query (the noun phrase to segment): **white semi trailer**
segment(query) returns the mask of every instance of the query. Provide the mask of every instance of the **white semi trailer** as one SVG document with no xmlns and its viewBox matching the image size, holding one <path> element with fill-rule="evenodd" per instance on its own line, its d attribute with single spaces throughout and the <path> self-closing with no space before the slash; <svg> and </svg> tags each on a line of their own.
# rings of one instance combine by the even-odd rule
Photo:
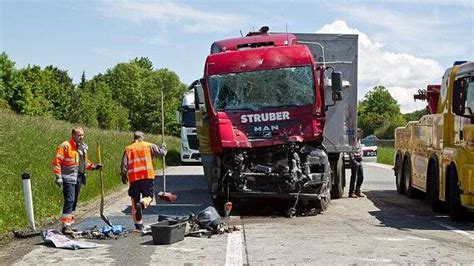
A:
<svg viewBox="0 0 474 266">
<path fill-rule="evenodd" d="M 181 153 L 180 151 L 181 162 L 186 163 L 194 163 L 201 162 L 201 157 L 198 148 L 198 141 L 196 131 L 194 88 L 196 82 L 194 82 L 189 88 L 187 92 L 183 95 L 180 108 L 177 112 L 177 120 L 181 125 Z"/>
<path fill-rule="evenodd" d="M 332 34 L 310 33 L 294 33 L 298 39 L 298 43 L 302 43 L 307 45 L 320 65 L 331 66 L 336 70 L 341 72 L 343 81 L 342 92 L 342 101 L 338 101 L 335 105 L 331 106 L 333 103 L 331 97 L 332 92 L 330 79 L 326 80 L 325 97 L 326 105 L 328 109 L 326 113 L 326 121 L 324 135 L 324 142 L 331 166 L 332 174 L 334 175 L 331 193 L 331 197 L 336 199 L 342 197 L 346 183 L 345 178 L 345 164 L 344 154 L 352 153 L 356 151 L 357 137 L 357 101 L 358 81 L 357 77 L 358 61 L 358 35 L 352 34 Z"/>
</svg>

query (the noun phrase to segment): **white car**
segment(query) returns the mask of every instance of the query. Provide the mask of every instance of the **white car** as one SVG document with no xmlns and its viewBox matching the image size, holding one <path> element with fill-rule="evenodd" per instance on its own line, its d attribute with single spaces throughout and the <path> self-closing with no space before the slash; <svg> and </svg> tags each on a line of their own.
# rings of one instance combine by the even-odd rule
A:
<svg viewBox="0 0 474 266">
<path fill-rule="evenodd" d="M 377 146 L 365 146 L 363 143 L 361 146 L 362 152 L 363 157 L 376 157 L 377 155 Z"/>
</svg>

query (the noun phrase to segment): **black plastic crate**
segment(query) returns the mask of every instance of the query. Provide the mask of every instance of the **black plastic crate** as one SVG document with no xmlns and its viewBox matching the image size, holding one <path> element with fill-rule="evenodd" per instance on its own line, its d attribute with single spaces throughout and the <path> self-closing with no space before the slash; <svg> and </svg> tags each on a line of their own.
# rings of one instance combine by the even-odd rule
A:
<svg viewBox="0 0 474 266">
<path fill-rule="evenodd" d="M 184 238 L 186 226 L 186 222 L 172 221 L 163 221 L 150 225 L 152 231 L 153 243 L 156 245 L 161 245 L 172 244 L 183 240 Z"/>
</svg>

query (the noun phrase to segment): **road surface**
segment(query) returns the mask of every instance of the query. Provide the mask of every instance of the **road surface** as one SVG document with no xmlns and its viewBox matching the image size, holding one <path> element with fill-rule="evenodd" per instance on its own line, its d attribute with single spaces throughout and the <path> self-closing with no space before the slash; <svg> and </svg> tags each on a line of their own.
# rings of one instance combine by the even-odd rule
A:
<svg viewBox="0 0 474 266">
<path fill-rule="evenodd" d="M 100 248 L 88 250 L 63 250 L 42 245 L 40 237 L 29 241 L 27 245 L 23 245 L 20 251 L 7 248 L 0 250 L 0 256 L 5 263 L 19 265 L 44 264 L 114 264 L 125 265 L 176 264 L 237 265 L 248 264 L 252 265 L 267 264 L 405 264 L 410 263 L 461 264 L 474 264 L 474 222 L 452 223 L 446 215 L 433 213 L 423 200 L 411 200 L 396 193 L 393 172 L 390 167 L 370 162 L 364 163 L 365 179 L 363 186 L 366 198 L 347 198 L 347 188 L 344 198 L 332 201 L 331 205 L 325 213 L 313 216 L 299 217 L 289 219 L 275 212 L 263 213 L 252 213 L 250 203 L 247 207 L 246 215 L 233 217 L 242 230 L 229 234 L 219 235 L 206 238 L 187 237 L 181 242 L 166 246 L 153 245 L 151 236 L 132 234 L 127 237 L 114 240 L 96 240 L 92 241 L 101 244 Z M 212 204 L 200 166 L 181 166 L 168 169 L 168 189 L 178 195 L 178 201 L 174 206 L 160 202 L 145 211 L 145 223 L 153 223 L 159 214 L 186 215 L 190 212 L 197 212 Z M 132 224 L 130 217 L 130 203 L 125 191 L 122 197 L 106 206 L 106 214 L 112 222 L 130 228 Z M 78 228 L 87 229 L 95 225 L 103 226 L 99 216 L 87 217 L 78 224 Z M 155 190 L 159 191 L 161 179 L 156 181 Z"/>
</svg>

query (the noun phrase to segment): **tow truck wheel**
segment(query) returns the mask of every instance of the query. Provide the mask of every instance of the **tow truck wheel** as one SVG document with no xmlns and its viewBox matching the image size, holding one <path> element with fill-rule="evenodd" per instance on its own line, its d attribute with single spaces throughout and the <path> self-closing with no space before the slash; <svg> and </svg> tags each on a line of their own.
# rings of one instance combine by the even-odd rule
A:
<svg viewBox="0 0 474 266">
<path fill-rule="evenodd" d="M 412 187 L 411 176 L 411 164 L 410 159 L 411 158 L 407 157 L 404 162 L 403 172 L 404 186 L 404 191 L 408 198 L 414 198 L 414 188 Z"/>
<path fill-rule="evenodd" d="M 461 205 L 460 192 L 457 173 L 455 169 L 450 169 L 448 173 L 448 193 L 449 191 L 448 197 L 449 215 L 452 221 L 460 221 L 464 220 L 466 216 L 466 212 L 465 208 Z"/>
<path fill-rule="evenodd" d="M 400 194 L 405 194 L 403 174 L 402 161 L 399 155 L 396 158 L 395 169 L 396 185 L 397 193 Z"/>
<path fill-rule="evenodd" d="M 433 211 L 438 212 L 442 211 L 442 203 L 439 199 L 439 179 L 438 168 L 437 163 L 433 162 L 429 164 L 429 165 L 427 188 L 426 198 L 431 207 Z"/>
</svg>

